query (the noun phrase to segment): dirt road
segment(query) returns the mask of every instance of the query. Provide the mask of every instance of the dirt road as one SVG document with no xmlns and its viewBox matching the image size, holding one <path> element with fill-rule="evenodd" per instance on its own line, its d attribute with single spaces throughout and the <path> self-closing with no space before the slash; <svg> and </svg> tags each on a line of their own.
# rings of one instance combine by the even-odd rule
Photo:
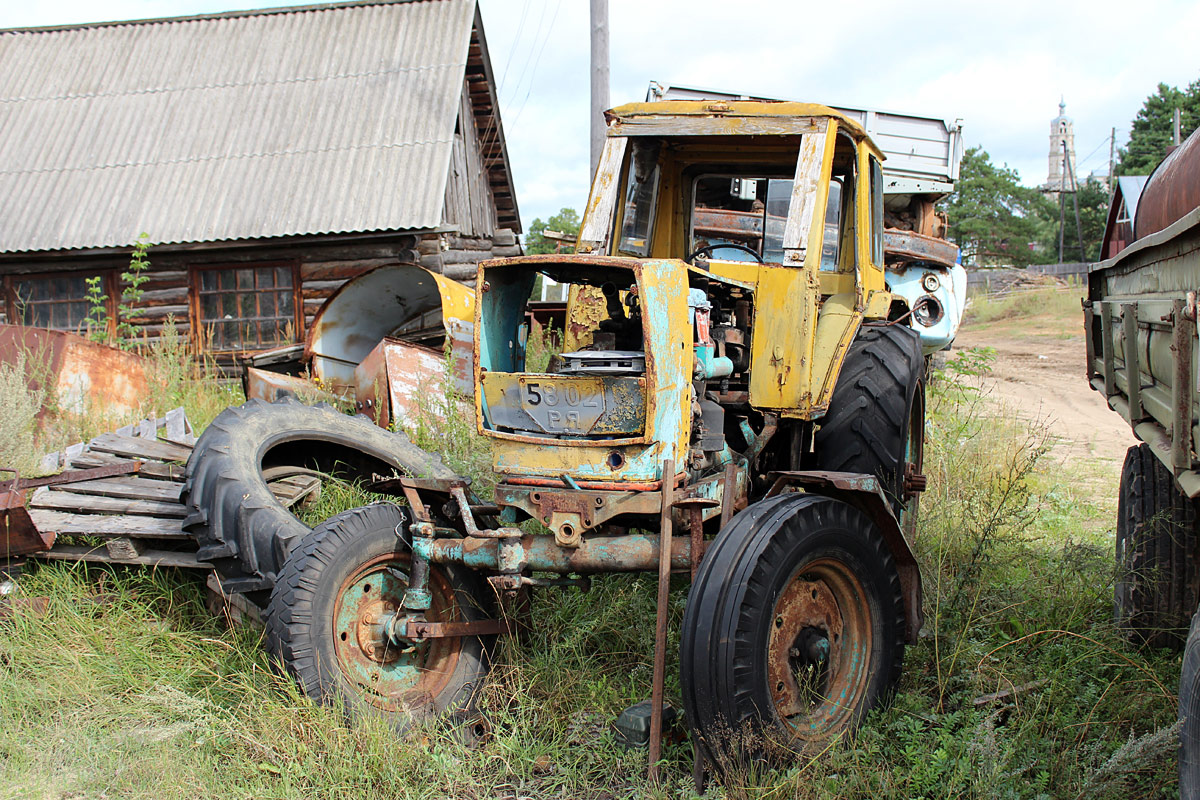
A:
<svg viewBox="0 0 1200 800">
<path fill-rule="evenodd" d="M 1085 376 L 1085 346 L 1081 330 L 1077 333 L 1072 320 L 1053 324 L 1036 324 L 1025 329 L 1018 325 L 963 326 L 955 343 L 955 348 L 992 347 L 997 351 L 992 373 L 982 384 L 998 403 L 1020 418 L 1045 421 L 1055 443 L 1050 455 L 1106 496 L 1115 490 L 1126 449 L 1137 442 L 1128 426 L 1089 385 Z"/>
</svg>

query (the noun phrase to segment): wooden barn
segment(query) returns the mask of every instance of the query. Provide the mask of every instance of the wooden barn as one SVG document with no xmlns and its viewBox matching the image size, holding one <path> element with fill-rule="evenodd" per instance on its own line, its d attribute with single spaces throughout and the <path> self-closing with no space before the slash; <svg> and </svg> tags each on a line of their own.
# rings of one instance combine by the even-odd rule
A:
<svg viewBox="0 0 1200 800">
<path fill-rule="evenodd" d="M 133 244 L 144 231 L 153 246 L 136 322 L 145 337 L 155 338 L 168 318 L 226 363 L 236 355 L 301 342 L 316 310 L 345 281 L 382 264 L 412 263 L 461 281 L 471 280 L 480 259 L 518 253 L 520 225 L 482 22 L 475 0 L 394 0 L 390 2 L 347 2 L 193 17 L 0 31 L 0 274 L 4 287 L 3 322 L 79 331 L 88 312 L 86 279 L 99 275 L 113 319 Z"/>
</svg>

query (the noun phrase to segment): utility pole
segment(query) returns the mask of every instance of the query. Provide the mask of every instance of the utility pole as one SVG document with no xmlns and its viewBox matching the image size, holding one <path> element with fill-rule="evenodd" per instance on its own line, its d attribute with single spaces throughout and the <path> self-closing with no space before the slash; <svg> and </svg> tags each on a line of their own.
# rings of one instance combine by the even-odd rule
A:
<svg viewBox="0 0 1200 800">
<path fill-rule="evenodd" d="M 605 139 L 606 128 L 603 116 L 610 104 L 609 37 L 608 14 L 608 0 L 590 0 L 590 42 L 591 64 L 590 105 L 590 155 L 591 175 L 595 174 Z"/>
<path fill-rule="evenodd" d="M 1173 143 L 1175 146 L 1179 146 L 1181 142 L 1181 111 L 1177 106 L 1173 113 Z"/>
<path fill-rule="evenodd" d="M 1115 127 L 1112 127 L 1110 137 L 1110 155 L 1109 160 L 1108 183 L 1110 202 L 1115 192 L 1114 178 L 1115 164 Z"/>
<path fill-rule="evenodd" d="M 1081 222 L 1078 201 L 1078 186 L 1077 177 L 1066 146 L 1066 142 L 1064 140 L 1064 156 L 1067 169 L 1070 173 L 1072 184 L 1074 208 L 1077 230 L 1077 236 L 1079 245 L 1080 261 L 1086 260 L 1082 235 Z"/>
<path fill-rule="evenodd" d="M 1065 137 L 1062 142 L 1063 150 L 1064 154 L 1063 167 L 1060 173 L 1059 199 L 1060 209 L 1058 248 L 1058 263 L 1063 263 L 1065 206 L 1066 157 L 1067 147 Z"/>
</svg>

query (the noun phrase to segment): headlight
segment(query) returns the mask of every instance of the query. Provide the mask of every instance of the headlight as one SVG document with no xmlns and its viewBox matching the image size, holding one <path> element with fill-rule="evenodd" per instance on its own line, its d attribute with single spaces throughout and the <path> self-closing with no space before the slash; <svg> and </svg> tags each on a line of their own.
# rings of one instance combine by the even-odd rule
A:
<svg viewBox="0 0 1200 800">
<path fill-rule="evenodd" d="M 937 291 L 940 285 L 940 282 L 936 274 L 932 273 L 926 273 L 922 279 L 922 286 L 926 291 L 931 293 Z"/>
<path fill-rule="evenodd" d="M 918 300 L 911 315 L 921 326 L 932 327 L 940 322 L 944 316 L 944 310 L 940 302 L 934 297 L 930 295 L 923 295 Z"/>
</svg>

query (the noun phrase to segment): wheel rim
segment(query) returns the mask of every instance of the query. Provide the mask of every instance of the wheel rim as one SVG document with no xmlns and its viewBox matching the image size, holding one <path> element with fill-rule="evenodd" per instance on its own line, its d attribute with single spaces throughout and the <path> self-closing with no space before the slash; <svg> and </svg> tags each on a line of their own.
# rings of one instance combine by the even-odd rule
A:
<svg viewBox="0 0 1200 800">
<path fill-rule="evenodd" d="M 409 562 L 406 554 L 391 553 L 374 558 L 360 566 L 341 584 L 335 605 L 332 634 L 341 678 L 358 697 L 383 710 L 396 712 L 431 703 L 450 681 L 464 640 L 460 637 L 428 639 L 415 645 L 400 646 L 390 641 L 383 633 L 383 621 L 399 610 L 409 581 Z M 460 614 L 453 589 L 439 570 L 430 570 L 429 582 L 432 601 L 425 618 L 431 621 L 459 621 Z"/>
<path fill-rule="evenodd" d="M 870 678 L 869 666 L 872 649 L 871 613 L 865 590 L 849 566 L 839 560 L 827 558 L 810 562 L 799 569 L 780 594 L 774 606 L 768 645 L 768 685 L 777 716 L 797 738 L 820 738 L 843 729 L 852 722 Z"/>
</svg>

